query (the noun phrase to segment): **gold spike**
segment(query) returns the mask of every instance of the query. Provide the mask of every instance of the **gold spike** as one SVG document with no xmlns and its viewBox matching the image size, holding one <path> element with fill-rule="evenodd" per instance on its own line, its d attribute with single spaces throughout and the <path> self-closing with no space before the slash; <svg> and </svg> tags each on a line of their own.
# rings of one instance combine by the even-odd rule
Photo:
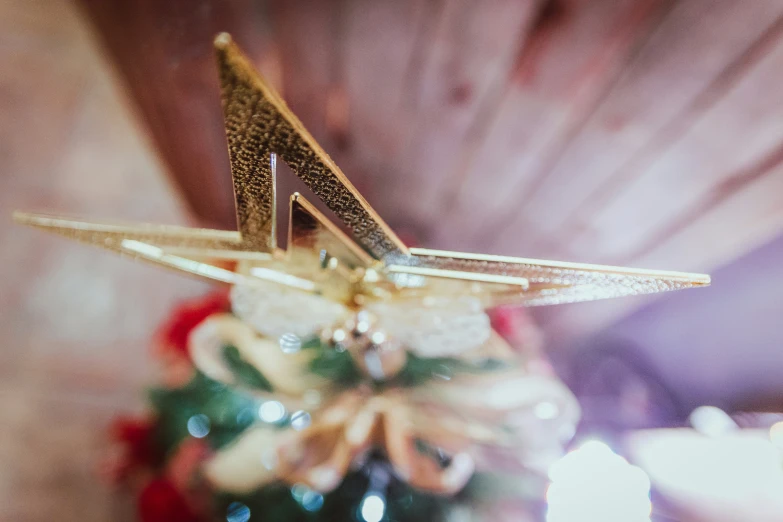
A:
<svg viewBox="0 0 783 522">
<path fill-rule="evenodd" d="M 475 275 L 482 278 L 487 274 L 525 279 L 530 282 L 528 292 L 512 295 L 507 292 L 497 296 L 496 304 L 524 304 L 529 306 L 554 304 L 660 292 L 670 290 L 710 285 L 710 277 L 703 274 L 638 269 L 501 256 L 473 254 L 416 248 L 412 248 L 410 257 L 399 260 L 414 267 L 455 271 Z"/>
<path fill-rule="evenodd" d="M 212 280 L 234 284 L 240 281 L 243 277 L 220 266 L 201 259 L 195 259 L 189 254 L 196 254 L 200 258 L 207 258 L 212 254 L 221 259 L 232 259 L 232 253 L 238 257 L 260 261 L 271 258 L 270 254 L 255 254 L 234 250 L 239 243 L 239 234 L 235 232 L 204 229 L 192 229 L 176 226 L 145 224 L 128 225 L 100 223 L 19 212 L 15 212 L 13 218 L 16 223 L 50 231 L 72 240 L 108 249 L 121 254 Z"/>
<path fill-rule="evenodd" d="M 240 231 L 243 235 L 254 234 L 258 242 L 265 240 L 263 245 L 253 245 L 257 248 L 274 248 L 274 191 L 273 153 L 288 164 L 294 172 L 347 226 L 358 243 L 379 260 L 390 254 L 407 254 L 407 248 L 355 188 L 273 89 L 268 86 L 227 34 L 223 33 L 215 39 L 224 103 L 224 110 Z"/>
<path fill-rule="evenodd" d="M 20 212 L 15 212 L 13 216 L 15 222 L 21 224 L 51 231 L 69 239 L 122 252 L 121 241 L 126 238 L 161 248 L 196 249 L 200 250 L 233 251 L 240 245 L 241 239 L 238 232 L 141 223 L 106 223 L 78 220 L 70 218 Z"/>
<path fill-rule="evenodd" d="M 80 220 L 70 218 L 20 212 L 14 212 L 14 222 L 36 228 L 47 230 L 72 240 L 111 250 L 121 254 L 136 254 L 134 250 L 126 248 L 122 242 L 127 240 L 160 249 L 167 254 L 227 260 L 253 260 L 262 261 L 271 259 L 272 254 L 242 250 L 243 246 L 239 232 L 142 223 L 111 223 Z"/>
</svg>

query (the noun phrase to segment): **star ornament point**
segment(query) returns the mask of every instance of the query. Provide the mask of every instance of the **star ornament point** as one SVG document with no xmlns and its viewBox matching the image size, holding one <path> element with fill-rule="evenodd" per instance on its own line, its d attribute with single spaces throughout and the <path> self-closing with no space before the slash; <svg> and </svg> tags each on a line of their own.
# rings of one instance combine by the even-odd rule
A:
<svg viewBox="0 0 783 522">
<path fill-rule="evenodd" d="M 53 232 L 74 240 L 215 281 L 246 286 L 276 284 L 303 292 L 321 294 L 346 302 L 364 299 L 473 295 L 486 307 L 504 304 L 546 305 L 649 293 L 709 285 L 708 275 L 657 271 L 443 251 L 407 247 L 374 210 L 285 104 L 281 96 L 264 80 L 226 32 L 216 37 L 215 45 L 237 215 L 237 231 L 231 231 L 152 224 L 117 224 L 18 212 L 14 214 L 15 222 Z M 290 196 L 288 239 L 286 250 L 278 247 L 276 235 L 276 162 L 283 161 L 342 222 L 351 235 L 345 233 L 298 192 Z"/>
</svg>

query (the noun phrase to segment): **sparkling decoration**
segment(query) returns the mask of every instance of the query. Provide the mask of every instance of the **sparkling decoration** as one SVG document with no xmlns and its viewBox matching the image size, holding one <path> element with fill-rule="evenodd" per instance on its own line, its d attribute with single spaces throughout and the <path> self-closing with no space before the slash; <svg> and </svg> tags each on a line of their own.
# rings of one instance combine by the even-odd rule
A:
<svg viewBox="0 0 783 522">
<path fill-rule="evenodd" d="M 376 381 L 383 381 L 396 376 L 406 363 L 406 353 L 400 342 L 379 327 L 377 317 L 367 311 L 363 310 L 355 314 L 337 328 L 329 329 L 322 332 L 322 339 L 336 351 L 348 351 L 352 356 L 356 364 L 364 375 Z"/>
<path fill-rule="evenodd" d="M 206 278 L 236 285 L 233 301 L 236 313 L 273 339 L 288 333 L 303 336 L 336 323 L 344 307 L 361 307 L 365 302 L 414 301 L 436 297 L 473 296 L 483 308 L 501 304 L 545 305 L 648 293 L 709 284 L 707 275 L 642 270 L 431 250 L 406 247 L 339 169 L 225 33 L 215 39 L 221 84 L 225 122 L 237 210 L 238 232 L 159 225 L 117 225 L 16 212 L 15 221 L 55 232 L 67 237 Z M 300 194 L 291 195 L 288 249 L 284 251 L 277 247 L 275 187 L 276 163 L 280 157 L 352 233 L 349 238 Z M 236 261 L 237 269 L 225 269 L 226 261 Z M 467 330 L 475 328 L 475 321 L 468 321 Z M 239 294 L 250 292 L 256 290 L 249 299 Z M 264 313 L 273 308 L 272 317 Z"/>
<path fill-rule="evenodd" d="M 229 522 L 246 522 L 251 518 L 294 520 L 436 520 L 450 509 L 450 499 L 468 488 L 477 471 L 514 476 L 530 469 L 540 472 L 562 455 L 561 441 L 573 435 L 580 410 L 573 396 L 555 376 L 536 374 L 492 328 L 486 310 L 497 305 L 548 305 L 709 285 L 709 276 L 410 248 L 406 247 L 350 182 L 225 33 L 215 41 L 236 208 L 238 231 L 229 231 L 147 224 L 119 225 L 16 212 L 16 221 L 139 259 L 230 285 L 229 296 L 191 311 L 174 324 L 167 336 L 192 380 L 179 386 L 151 390 L 150 399 L 157 413 L 154 429 L 141 429 L 136 442 L 146 461 L 176 478 L 177 487 L 206 486 L 219 493 L 218 514 Z M 599 510 L 594 518 L 609 521 L 608 499 L 600 490 L 572 488 L 591 474 L 627 471 L 631 467 L 607 448 L 587 444 L 552 467 L 548 522 L 567 520 L 572 508 Z M 345 226 L 337 226 L 298 192 L 290 196 L 287 248 L 277 247 L 275 176 L 280 158 Z M 630 503 L 649 484 L 634 470 L 611 476 L 613 486 L 626 482 L 637 489 L 620 499 Z M 623 521 L 641 521 L 639 507 L 649 509 L 649 497 L 622 511 Z M 152 433 L 163 451 L 148 451 Z M 334 508 L 350 497 L 350 512 Z M 162 477 L 155 487 L 173 489 Z"/>
</svg>

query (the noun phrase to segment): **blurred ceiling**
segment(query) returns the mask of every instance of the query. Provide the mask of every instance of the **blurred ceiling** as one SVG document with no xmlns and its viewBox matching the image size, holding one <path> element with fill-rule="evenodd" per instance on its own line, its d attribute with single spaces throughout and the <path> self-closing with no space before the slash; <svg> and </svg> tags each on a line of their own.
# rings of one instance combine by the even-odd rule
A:
<svg viewBox="0 0 783 522">
<path fill-rule="evenodd" d="M 142 2 L 134 0 L 81 0 L 124 78 L 166 163 L 198 215 L 214 224 L 233 228 L 233 204 L 210 40 L 218 31 L 231 31 L 319 141 L 392 226 L 429 247 L 653 268 L 704 271 L 729 261 L 776 235 L 783 224 L 783 89 L 779 89 L 783 67 L 783 4 L 778 0 L 268 0 Z M 546 316 L 559 334 L 574 335 L 600 328 L 644 302 L 628 299 L 594 309 L 565 307 Z M 281 195 L 298 185 L 284 178 L 280 183 Z"/>
</svg>

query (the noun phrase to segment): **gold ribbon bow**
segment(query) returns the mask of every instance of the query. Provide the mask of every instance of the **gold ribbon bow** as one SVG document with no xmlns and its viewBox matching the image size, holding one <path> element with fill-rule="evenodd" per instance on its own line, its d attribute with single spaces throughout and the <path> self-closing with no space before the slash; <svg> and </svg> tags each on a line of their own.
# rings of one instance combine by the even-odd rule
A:
<svg viewBox="0 0 783 522">
<path fill-rule="evenodd" d="M 258 335 L 251 327 L 230 315 L 216 315 L 203 322 L 190 337 L 190 349 L 196 366 L 208 376 L 234 385 L 233 375 L 222 360 L 219 349 L 226 345 L 235 346 L 244 360 L 256 368 L 269 379 L 275 389 L 273 394 L 259 394 L 259 401 L 274 401 L 290 412 L 299 410 L 312 418 L 309 425 L 294 423 L 283 429 L 261 422 L 242 433 L 234 443 L 218 452 L 205 466 L 205 475 L 219 489 L 238 493 L 249 492 L 276 481 L 292 484 L 300 483 L 325 494 L 339 485 L 352 466 L 361 464 L 373 449 L 384 454 L 398 478 L 419 489 L 440 494 L 451 494 L 461 490 L 476 468 L 496 467 L 499 463 L 516 468 L 529 464 L 530 455 L 553 450 L 562 435 L 572 429 L 579 415 L 576 401 L 565 387 L 553 378 L 531 374 L 517 367 L 480 374 L 457 375 L 415 387 L 383 387 L 375 391 L 367 384 L 346 391 L 305 371 L 311 356 L 304 350 L 286 355 L 276 343 Z M 543 422 L 532 413 L 544 401 L 559 412 L 556 419 Z M 493 336 L 482 348 L 487 352 L 510 354 L 510 349 L 499 337 Z"/>
</svg>

